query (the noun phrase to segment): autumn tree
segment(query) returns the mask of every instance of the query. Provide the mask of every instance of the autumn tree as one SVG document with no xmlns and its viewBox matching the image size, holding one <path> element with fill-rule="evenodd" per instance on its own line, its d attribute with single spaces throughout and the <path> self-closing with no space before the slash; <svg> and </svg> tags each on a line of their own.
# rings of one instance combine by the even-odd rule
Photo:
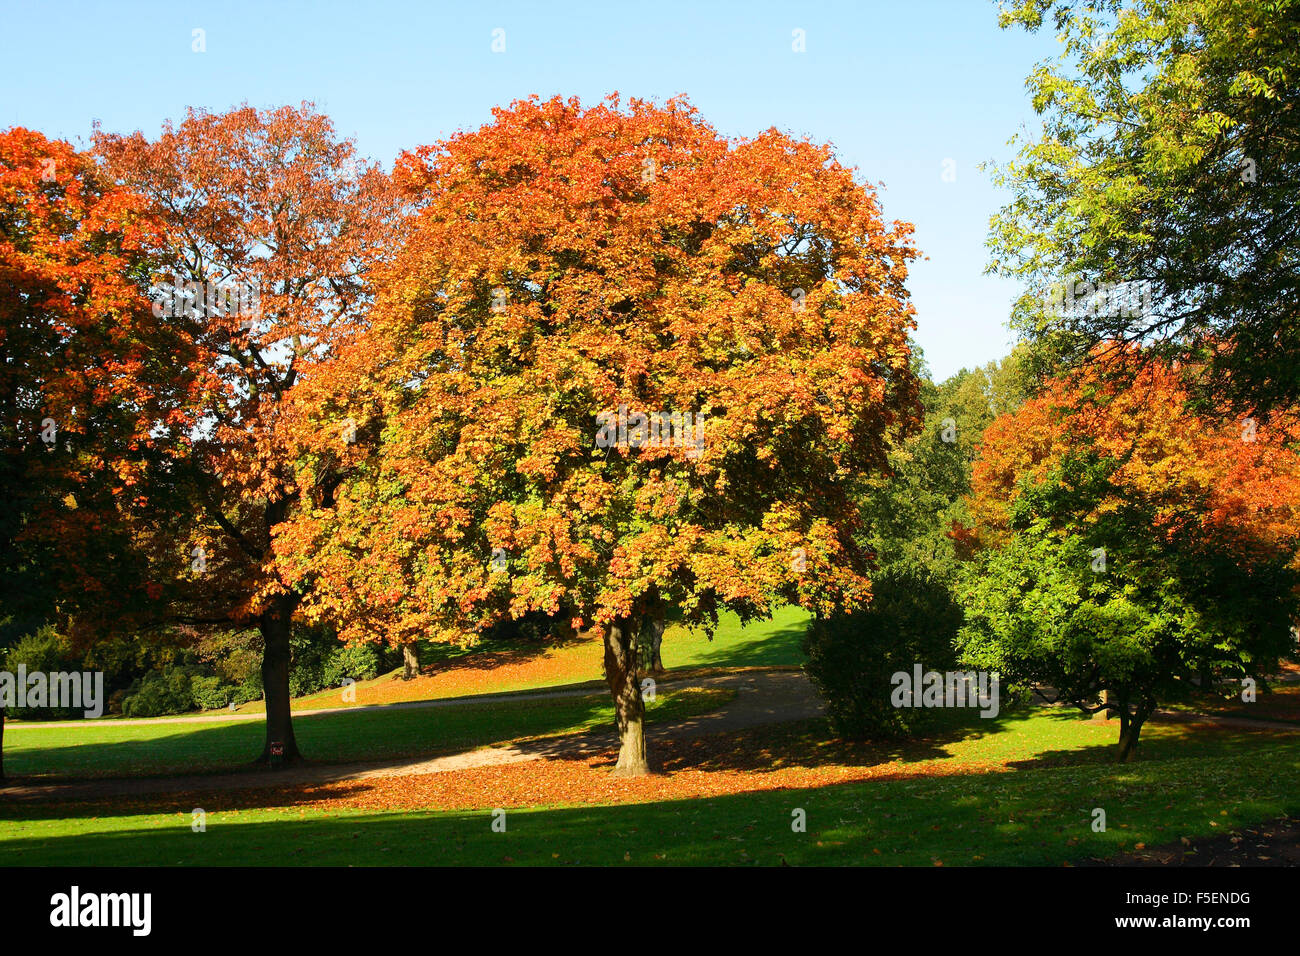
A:
<svg viewBox="0 0 1300 956">
<path fill-rule="evenodd" d="M 0 415 L 0 615 L 0 648 L 50 623 L 83 643 L 112 623 L 137 620 L 145 607 L 143 565 L 134 558 L 128 532 L 112 516 L 138 510 L 140 480 L 162 461 L 154 431 L 167 419 L 167 406 L 188 389 L 183 344 L 156 321 L 145 297 L 149 276 L 147 249 L 158 233 L 141 200 L 105 178 L 92 159 L 68 144 L 19 127 L 0 133 Z"/>
<path fill-rule="evenodd" d="M 984 430 L 1001 413 L 1015 410 L 1040 386 L 1033 369 L 1033 349 L 1023 342 L 1007 357 L 974 369 L 964 368 L 940 384 L 932 383 L 923 364 L 918 368 L 924 417 L 922 427 L 889 450 L 887 471 L 870 479 L 863 505 L 864 547 L 875 556 L 875 565 L 882 570 L 894 569 L 931 573 L 940 582 L 951 582 L 957 565 L 956 548 L 949 534 L 955 522 L 970 523 L 966 500 L 970 493 L 972 469 Z"/>
<path fill-rule="evenodd" d="M 351 417 L 365 435 L 331 509 L 306 509 L 278 530 L 277 549 L 317 615 L 333 619 L 348 638 L 457 639 L 502 619 L 539 611 L 600 627 L 621 744 L 615 773 L 647 772 L 637 639 L 643 619 L 675 604 L 687 624 L 711 628 L 724 607 L 750 620 L 789 600 L 821 612 L 870 597 L 867 563 L 853 540 L 861 481 L 882 467 L 887 437 L 916 424 L 916 390 L 907 335 L 913 323 L 904 284 L 913 252 L 906 223 L 884 224 L 874 195 L 822 147 L 770 130 L 751 139 L 726 141 L 680 99 L 661 106 L 613 98 L 584 110 L 576 100 L 518 101 L 483 127 L 402 157 L 396 173 L 422 206 L 410 238 L 382 276 L 371 335 L 299 392 L 304 435 L 319 439 L 302 464 L 308 475 L 338 452 L 326 438 Z"/>
<path fill-rule="evenodd" d="M 154 263 L 151 310 L 164 326 L 183 337 L 195 386 L 177 399 L 163 435 L 171 460 L 152 488 L 161 500 L 181 503 L 135 529 L 136 545 L 148 558 L 159 623 L 211 627 L 256 625 L 264 641 L 262 672 L 267 714 L 264 762 L 277 744 L 288 762 L 299 756 L 289 711 L 290 628 L 301 597 L 278 573 L 270 545 L 276 528 L 301 507 L 327 508 L 340 475 L 325 469 L 306 482 L 293 466 L 294 445 L 286 438 L 282 410 L 302 374 L 333 356 L 339 342 L 363 326 L 369 299 L 367 271 L 387 250 L 398 209 L 385 172 L 358 159 L 352 143 L 338 138 L 329 119 L 305 104 L 265 111 L 244 107 L 219 115 L 191 109 L 180 126 L 166 125 L 155 140 L 96 132 L 95 148 L 106 170 L 143 199 L 163 228 L 149 252 Z"/>
<path fill-rule="evenodd" d="M 1006 683 L 1054 688 L 1056 697 L 1089 712 L 1105 709 L 1120 718 L 1119 760 L 1129 759 L 1137 746 L 1143 724 L 1158 706 L 1191 685 L 1225 685 L 1240 695 L 1244 678 L 1262 682 L 1292 646 L 1289 630 L 1300 609 L 1297 549 L 1300 545 L 1300 456 L 1294 451 L 1295 421 L 1278 415 L 1267 427 L 1254 421 L 1213 419 L 1188 412 L 1185 373 L 1114 352 L 1137 366 L 1118 379 L 1103 369 L 1056 382 L 1047 392 L 989 426 L 974 471 L 971 507 L 980 551 L 966 570 L 961 589 L 967 622 L 958 641 L 969 663 L 1001 672 Z"/>
<path fill-rule="evenodd" d="M 1043 117 L 1041 129 L 1019 139 L 1020 153 L 999 175 L 1013 197 L 994 220 L 990 237 L 993 270 L 1022 279 L 1030 288 L 1017 309 L 1017 323 L 1035 337 L 1081 362 L 1101 343 L 1145 343 L 1144 358 L 1205 363 L 1197 397 L 1230 400 L 1239 411 L 1284 409 L 1300 400 L 1300 324 L 1295 313 L 1300 286 L 1300 236 L 1296 216 L 1300 173 L 1300 4 L 1292 0 L 1013 0 L 1002 7 L 1001 24 L 1034 32 L 1052 28 L 1062 41 L 1060 58 L 1038 65 L 1026 81 L 1035 110 Z"/>
</svg>

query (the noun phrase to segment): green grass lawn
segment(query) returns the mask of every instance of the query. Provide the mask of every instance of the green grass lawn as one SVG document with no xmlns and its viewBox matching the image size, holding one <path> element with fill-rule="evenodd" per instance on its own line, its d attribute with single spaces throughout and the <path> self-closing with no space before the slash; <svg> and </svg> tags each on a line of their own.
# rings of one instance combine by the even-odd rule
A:
<svg viewBox="0 0 1300 956">
<path fill-rule="evenodd" d="M 791 864 L 1052 865 L 1110 855 L 1140 843 L 1153 845 L 1213 834 L 1300 808 L 1300 747 L 1296 739 L 1216 734 L 1208 750 L 1187 739 L 1173 753 L 1122 767 L 1094 759 L 1078 765 L 1044 765 L 1002 773 L 974 773 L 739 794 L 716 798 L 627 805 L 508 810 L 506 833 L 492 832 L 490 807 L 476 812 L 327 812 L 315 809 L 244 810 L 208 813 L 206 833 L 191 832 L 189 812 L 164 814 L 98 810 L 95 814 L 58 820 L 56 807 L 4 807 L 0 831 L 0 864 L 85 865 L 294 865 L 700 864 L 777 865 L 783 858 Z M 1107 831 L 1093 832 L 1093 809 L 1107 811 Z M 790 824 L 797 809 L 806 812 L 807 832 L 795 833 Z"/>
<path fill-rule="evenodd" d="M 0 864 L 85 865 L 294 865 L 703 864 L 778 865 L 783 858 L 791 864 L 1062 865 L 1135 848 L 1212 835 L 1300 809 L 1300 736 L 1181 725 L 1150 725 L 1138 763 L 1112 764 L 1114 728 L 1058 710 L 1035 709 L 949 729 L 931 739 L 891 748 L 855 748 L 857 761 L 921 775 L 842 784 L 636 804 L 508 809 L 506 833 L 491 831 L 492 793 L 477 812 L 329 810 L 293 806 L 208 812 L 206 833 L 191 832 L 191 814 L 107 805 L 0 805 Z M 844 760 L 844 747 L 831 738 L 822 720 L 767 729 L 738 748 L 751 754 L 756 746 L 781 754 L 772 765 L 813 765 Z M 724 769 L 731 757 L 719 752 L 703 759 L 702 769 Z M 1106 832 L 1093 832 L 1094 808 L 1106 810 Z M 806 833 L 791 830 L 794 810 L 806 812 Z M 988 773 L 983 763 L 997 761 L 1013 769 Z"/>
<path fill-rule="evenodd" d="M 330 763 L 404 756 L 435 756 L 522 738 L 570 733 L 613 724 L 613 709 L 607 693 L 574 698 L 480 702 L 420 709 L 396 707 L 352 713 L 330 713 L 302 716 L 294 724 L 300 751 L 314 762 Z M 238 769 L 261 753 L 265 732 L 261 721 L 164 723 L 145 721 L 108 725 L 88 721 L 64 723 L 56 726 L 7 725 L 4 742 L 6 773 L 12 776 L 53 778 L 201 773 Z M 716 709 L 735 696 L 733 689 L 664 689 L 647 708 L 649 722 L 677 719 Z"/>
<path fill-rule="evenodd" d="M 355 684 L 359 702 L 366 702 L 369 689 L 380 689 L 387 700 L 444 699 L 475 694 L 518 692 L 551 688 L 603 685 L 603 653 L 599 640 L 574 641 L 558 646 L 545 646 L 517 640 L 485 640 L 472 648 L 444 645 L 421 644 L 421 664 L 453 668 L 438 678 L 407 683 L 395 681 L 401 669 Z M 665 633 L 662 652 L 664 663 L 670 672 L 697 668 L 800 667 L 805 659 L 800 646 L 810 615 L 800 607 L 787 606 L 777 609 L 769 620 L 755 621 L 744 627 L 737 616 L 729 612 L 719 615 L 719 626 L 711 642 L 702 631 L 691 631 L 679 624 L 670 624 Z M 294 700 L 295 711 L 340 705 L 340 689 L 331 688 Z M 479 662 L 493 654 L 512 665 L 480 670 Z M 260 713 L 264 705 L 259 700 L 237 708 L 239 713 Z M 468 675 L 479 679 L 466 682 Z"/>
<path fill-rule="evenodd" d="M 719 626 L 711 642 L 700 632 L 692 632 L 679 625 L 667 627 L 663 641 L 662 654 L 666 668 L 714 667 L 801 666 L 806 659 L 800 647 L 810 616 L 804 609 L 792 605 L 778 609 L 769 620 L 752 622 L 743 628 L 735 614 L 727 613 L 719 615 Z"/>
<path fill-rule="evenodd" d="M 1189 700 L 1170 703 L 1169 709 L 1178 711 L 1208 713 L 1224 716 L 1277 721 L 1296 724 L 1300 724 L 1300 685 L 1279 683 L 1266 692 L 1261 689 L 1253 702 L 1243 702 L 1239 695 L 1225 699 L 1223 696 L 1207 693 L 1192 694 Z"/>
</svg>

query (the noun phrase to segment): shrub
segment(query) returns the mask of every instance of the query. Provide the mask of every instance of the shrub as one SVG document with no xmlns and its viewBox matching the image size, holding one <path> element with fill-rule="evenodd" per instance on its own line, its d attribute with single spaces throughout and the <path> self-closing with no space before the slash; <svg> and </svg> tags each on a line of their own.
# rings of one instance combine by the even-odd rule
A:
<svg viewBox="0 0 1300 956">
<path fill-rule="evenodd" d="M 535 610 L 527 611 L 517 618 L 508 617 L 496 622 L 484 631 L 483 636 L 487 641 L 524 642 L 531 644 L 552 644 L 571 639 L 577 635 L 571 624 L 572 612 L 562 609 L 553 614 Z"/>
<path fill-rule="evenodd" d="M 3 669 L 16 674 L 20 665 L 24 665 L 27 673 L 44 672 L 79 671 L 83 669 L 80 660 L 65 639 L 49 626 L 45 626 L 35 633 L 19 639 L 8 651 L 3 660 Z M 6 709 L 7 715 L 18 719 L 46 720 L 78 718 L 84 716 L 83 709 L 12 707 Z"/>
<path fill-rule="evenodd" d="M 242 684 L 253 674 L 260 674 L 263 646 L 261 635 L 255 628 L 247 630 L 215 632 L 203 635 L 198 641 L 196 647 L 198 659 L 209 665 L 212 672 L 229 684 L 236 685 Z"/>
<path fill-rule="evenodd" d="M 311 694 L 326 688 L 339 686 L 345 677 L 363 681 L 378 676 L 384 663 L 381 652 L 372 645 L 348 646 L 341 644 L 333 631 L 322 628 L 304 628 L 295 634 L 292 644 L 292 659 L 290 675 L 290 693 L 295 697 Z"/>
<path fill-rule="evenodd" d="M 929 708 L 895 708 L 891 702 L 893 673 L 900 671 L 910 672 L 918 662 L 927 670 L 945 670 L 954 663 L 953 641 L 962 623 L 962 614 L 947 587 L 928 571 L 915 568 L 893 568 L 873 581 L 873 604 L 860 612 L 814 619 L 802 643 L 808 658 L 805 669 L 827 700 L 827 713 L 837 733 L 848 739 L 908 737 L 930 723 L 937 713 Z"/>
<path fill-rule="evenodd" d="M 323 687 L 339 687 L 346 677 L 358 681 L 373 679 L 380 673 L 380 658 L 375 648 L 369 645 L 356 645 L 354 646 L 341 646 L 326 657 L 322 665 L 322 677 Z"/>
<path fill-rule="evenodd" d="M 308 661 L 296 662 L 291 666 L 289 678 L 290 695 L 295 698 L 304 696 L 317 692 L 325 686 L 322 672 L 323 668 L 319 658 L 314 658 Z"/>
<path fill-rule="evenodd" d="M 299 697 L 314 693 L 327 686 L 324 671 L 325 661 L 342 646 L 334 632 L 324 627 L 312 626 L 296 628 L 291 639 L 290 696 Z"/>
<path fill-rule="evenodd" d="M 194 707 L 207 710 L 223 708 L 229 704 L 237 687 L 223 682 L 220 677 L 199 675 L 192 678 L 191 683 L 191 696 Z"/>
<path fill-rule="evenodd" d="M 194 707 L 192 683 L 195 676 L 202 676 L 198 669 L 190 665 L 170 664 L 135 681 L 122 701 L 122 712 L 124 717 L 152 717 L 186 712 Z"/>
<path fill-rule="evenodd" d="M 256 671 L 246 677 L 243 682 L 233 687 L 231 700 L 238 705 L 263 698 L 263 690 L 262 679 L 260 671 Z"/>
</svg>

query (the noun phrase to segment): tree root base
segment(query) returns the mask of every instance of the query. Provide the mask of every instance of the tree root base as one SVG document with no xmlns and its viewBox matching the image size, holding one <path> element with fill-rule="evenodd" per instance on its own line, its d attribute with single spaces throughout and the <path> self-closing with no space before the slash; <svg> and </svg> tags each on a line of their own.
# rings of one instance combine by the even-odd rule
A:
<svg viewBox="0 0 1300 956">
<path fill-rule="evenodd" d="M 274 757 L 264 754 L 254 760 L 252 764 L 253 769 L 268 770 L 277 770 L 300 766 L 308 762 L 300 755 Z"/>
<path fill-rule="evenodd" d="M 647 776 L 655 774 L 648 766 L 615 766 L 610 772 L 610 776 L 620 778 L 627 778 Z"/>
</svg>

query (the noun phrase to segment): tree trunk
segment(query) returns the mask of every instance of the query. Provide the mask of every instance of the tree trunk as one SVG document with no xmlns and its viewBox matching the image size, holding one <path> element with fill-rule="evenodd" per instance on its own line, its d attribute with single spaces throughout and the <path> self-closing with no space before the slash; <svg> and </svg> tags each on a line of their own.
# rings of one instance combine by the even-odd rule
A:
<svg viewBox="0 0 1300 956">
<path fill-rule="evenodd" d="M 1135 742 L 1131 735 L 1131 719 L 1126 708 L 1120 714 L 1120 735 L 1117 756 L 1117 762 L 1127 762 L 1132 754 L 1135 747 Z"/>
<path fill-rule="evenodd" d="M 403 644 L 403 680 L 411 680 L 419 675 L 420 666 L 418 650 L 414 643 Z"/>
<path fill-rule="evenodd" d="M 1142 726 L 1154 708 L 1154 704 L 1149 705 L 1144 701 L 1140 701 L 1131 714 L 1126 699 L 1121 702 L 1120 713 L 1121 726 L 1117 762 L 1127 762 L 1136 755 Z"/>
<path fill-rule="evenodd" d="M 1101 691 L 1099 703 L 1105 706 L 1093 714 L 1093 719 L 1103 721 L 1108 720 L 1111 716 L 1113 707 L 1114 697 L 1111 691 L 1107 690 Z"/>
<path fill-rule="evenodd" d="M 606 626 L 604 633 L 604 659 L 606 679 L 614 702 L 620 745 L 618 761 L 612 772 L 616 776 L 637 776 L 649 773 L 644 732 L 644 705 L 638 680 L 637 647 L 638 626 L 635 620 L 622 618 Z"/>
<path fill-rule="evenodd" d="M 650 668 L 653 674 L 663 674 L 665 670 L 662 660 L 661 653 L 662 638 L 665 627 L 664 617 L 658 615 L 651 617 L 648 626 L 649 632 Z"/>
<path fill-rule="evenodd" d="M 257 762 L 271 766 L 293 763 L 301 759 L 294 735 L 291 715 L 289 678 L 291 621 L 294 599 L 282 597 L 275 600 L 273 606 L 262 615 L 259 625 L 264 642 L 262 672 L 266 714 L 266 736 L 263 753 Z M 280 754 L 273 753 L 273 746 L 280 748 Z"/>
</svg>

